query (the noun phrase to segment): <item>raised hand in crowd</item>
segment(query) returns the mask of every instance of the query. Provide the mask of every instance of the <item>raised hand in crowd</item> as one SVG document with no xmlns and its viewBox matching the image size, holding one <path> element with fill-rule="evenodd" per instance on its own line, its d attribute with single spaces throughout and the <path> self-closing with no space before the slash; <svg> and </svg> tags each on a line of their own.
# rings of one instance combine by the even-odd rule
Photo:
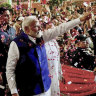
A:
<svg viewBox="0 0 96 96">
<path fill-rule="evenodd" d="M 13 96 L 20 96 L 16 93 L 14 94 L 11 95 Z"/>
<path fill-rule="evenodd" d="M 0 72 L 0 83 L 1 85 L 3 81 L 2 78 L 2 74 Z"/>
</svg>

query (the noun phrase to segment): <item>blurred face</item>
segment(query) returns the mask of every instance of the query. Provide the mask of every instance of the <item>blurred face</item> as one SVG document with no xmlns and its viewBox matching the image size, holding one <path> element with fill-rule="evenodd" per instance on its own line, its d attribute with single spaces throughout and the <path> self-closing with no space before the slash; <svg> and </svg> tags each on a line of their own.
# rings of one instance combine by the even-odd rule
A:
<svg viewBox="0 0 96 96">
<path fill-rule="evenodd" d="M 7 24 L 3 25 L 3 30 L 6 30 L 7 28 Z"/>
<path fill-rule="evenodd" d="M 61 20 L 61 17 L 59 16 L 57 16 L 57 20 Z"/>
<path fill-rule="evenodd" d="M 88 42 L 86 40 L 84 41 L 79 42 L 79 47 L 83 48 L 87 48 L 88 46 Z"/>
<path fill-rule="evenodd" d="M 9 22 L 9 20 L 10 12 L 7 10 L 3 12 L 4 13 L 0 15 L 0 27 L 2 27 L 4 23 L 8 24 Z M 5 26 L 4 25 L 4 27 L 5 27 Z"/>
<path fill-rule="evenodd" d="M 46 29 L 49 29 L 50 27 L 47 23 L 46 25 Z"/>
<path fill-rule="evenodd" d="M 10 12 L 8 10 L 4 12 L 2 16 L 4 16 L 4 17 L 7 21 L 8 22 L 9 22 L 10 14 Z"/>
<path fill-rule="evenodd" d="M 16 22 L 20 25 L 22 22 L 23 21 L 18 21 Z"/>
<path fill-rule="evenodd" d="M 38 20 L 31 22 L 29 26 L 29 35 L 33 37 L 36 37 L 38 33 L 41 29 L 40 24 Z"/>
<path fill-rule="evenodd" d="M 47 24 L 46 27 L 46 29 L 48 29 L 52 28 L 52 25 L 51 24 Z"/>
<path fill-rule="evenodd" d="M 58 22 L 55 18 L 52 22 L 53 24 L 57 26 L 58 24 Z"/>
</svg>

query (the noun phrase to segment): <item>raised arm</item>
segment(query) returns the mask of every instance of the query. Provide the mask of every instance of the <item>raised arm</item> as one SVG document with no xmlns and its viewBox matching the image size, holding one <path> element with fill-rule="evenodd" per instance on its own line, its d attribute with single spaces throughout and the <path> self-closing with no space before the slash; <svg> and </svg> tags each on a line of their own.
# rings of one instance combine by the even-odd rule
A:
<svg viewBox="0 0 96 96">
<path fill-rule="evenodd" d="M 52 29 L 47 30 L 42 34 L 44 34 L 43 37 L 45 42 L 50 41 L 48 40 L 54 39 L 54 38 L 63 34 L 69 30 L 73 28 L 82 22 L 90 19 L 91 18 L 91 14 L 89 13 L 85 13 L 84 16 L 81 17 L 73 20 L 66 23 L 63 23 L 58 26 L 57 26 Z"/>
</svg>

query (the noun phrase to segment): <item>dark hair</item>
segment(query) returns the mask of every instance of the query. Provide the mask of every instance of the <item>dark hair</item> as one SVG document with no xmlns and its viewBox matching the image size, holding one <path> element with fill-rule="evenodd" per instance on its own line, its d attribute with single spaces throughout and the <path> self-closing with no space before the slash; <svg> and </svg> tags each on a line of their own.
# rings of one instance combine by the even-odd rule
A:
<svg viewBox="0 0 96 96">
<path fill-rule="evenodd" d="M 43 22 L 42 25 L 43 28 L 46 28 L 46 22 Z"/>
<path fill-rule="evenodd" d="M 78 35 L 74 38 L 76 39 L 75 44 L 81 41 L 85 41 L 87 38 L 87 37 L 83 35 L 79 35 L 78 37 Z"/>
<path fill-rule="evenodd" d="M 96 22 L 95 20 L 93 27 L 96 27 Z"/>
<path fill-rule="evenodd" d="M 3 14 L 7 9 L 8 8 L 2 7 L 0 9 L 0 14 Z"/>
<path fill-rule="evenodd" d="M 16 19 L 16 21 L 20 21 L 18 16 Z"/>
<path fill-rule="evenodd" d="M 75 26 L 74 29 L 78 30 L 78 26 Z"/>
</svg>

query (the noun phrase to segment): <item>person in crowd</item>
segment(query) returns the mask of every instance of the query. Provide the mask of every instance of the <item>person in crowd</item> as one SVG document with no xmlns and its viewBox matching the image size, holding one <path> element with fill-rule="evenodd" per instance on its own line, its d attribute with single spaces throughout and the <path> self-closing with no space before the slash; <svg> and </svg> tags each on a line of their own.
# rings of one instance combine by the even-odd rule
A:
<svg viewBox="0 0 96 96">
<path fill-rule="evenodd" d="M 96 57 L 96 23 L 95 21 L 93 27 L 88 30 L 88 32 L 93 42 L 94 50 L 94 54 Z"/>
<path fill-rule="evenodd" d="M 16 20 L 16 22 L 13 26 L 13 27 L 16 31 L 15 36 L 18 36 L 20 34 L 21 26 L 20 26 L 22 22 L 21 21 L 20 19 L 19 21 L 19 16 Z"/>
<path fill-rule="evenodd" d="M 7 28 L 7 25 L 5 24 L 4 23 L 1 29 L 0 27 L 0 72 L 1 74 L 0 75 L 3 75 L 1 76 L 0 77 L 1 79 L 2 77 L 1 82 L 2 80 L 2 86 L 4 86 L 3 90 L 1 88 L 0 91 L 0 95 L 3 96 L 4 96 L 5 92 L 4 93 L 5 89 L 4 88 L 5 88 L 7 83 L 6 80 L 5 69 L 7 58 L 8 47 L 9 39 L 8 34 L 3 30 Z M 1 90 L 2 90 L 2 91 L 1 92 Z"/>
<path fill-rule="evenodd" d="M 60 24 L 60 25 L 53 28 L 54 29 L 49 29 L 43 32 L 42 32 L 40 27 L 39 20 L 34 16 L 29 16 L 25 18 L 22 24 L 22 28 L 25 33 L 22 32 L 22 34 L 16 38 L 11 42 L 8 54 L 7 64 L 6 69 L 6 74 L 9 87 L 11 91 L 12 96 L 51 96 L 51 78 L 50 78 L 48 66 L 46 52 L 45 48 L 44 43 L 51 40 L 57 36 L 64 34 L 65 32 L 74 27 L 78 24 L 79 24 L 83 21 L 87 20 L 91 18 L 91 14 L 90 13 L 86 13 L 83 17 L 81 17 L 69 22 Z M 36 38 L 37 36 L 37 40 Z M 42 38 L 39 38 L 40 37 Z"/>
<path fill-rule="evenodd" d="M 60 52 L 58 42 L 57 43 L 56 39 L 54 39 L 50 40 L 50 41 L 45 43 L 46 52 L 47 56 L 48 64 L 49 72 L 51 79 L 51 96 L 60 96 L 60 93 L 59 82 L 62 72 L 60 61 Z M 45 24 L 44 22 L 44 26 L 45 28 L 43 29 L 47 30 L 51 28 L 54 28 L 55 27 L 53 23 L 51 21 Z"/>
<path fill-rule="evenodd" d="M 72 52 L 72 61 L 71 65 L 73 65 L 75 67 L 84 69 L 91 70 L 93 71 L 96 66 L 96 57 L 94 55 L 92 49 L 91 51 L 91 47 L 90 49 L 87 41 L 87 38 L 89 38 L 83 35 L 78 35 L 80 36 L 76 36 L 76 38 L 74 39 L 76 39 L 75 43 L 76 47 L 76 50 Z"/>
<path fill-rule="evenodd" d="M 8 33 L 6 32 L 9 18 L 8 11 L 4 8 L 1 7 L 0 10 L 0 79 L 2 83 L 1 86 L 2 84 L 2 88 L 0 88 L 0 96 L 5 96 L 6 84 L 7 84 L 5 70 L 6 72 L 6 68 L 7 54 L 10 41 Z"/>
<path fill-rule="evenodd" d="M 79 34 L 83 34 L 84 32 L 84 28 L 83 27 L 84 25 L 83 24 L 79 24 L 78 28 L 77 29 L 79 33 Z"/>
</svg>

